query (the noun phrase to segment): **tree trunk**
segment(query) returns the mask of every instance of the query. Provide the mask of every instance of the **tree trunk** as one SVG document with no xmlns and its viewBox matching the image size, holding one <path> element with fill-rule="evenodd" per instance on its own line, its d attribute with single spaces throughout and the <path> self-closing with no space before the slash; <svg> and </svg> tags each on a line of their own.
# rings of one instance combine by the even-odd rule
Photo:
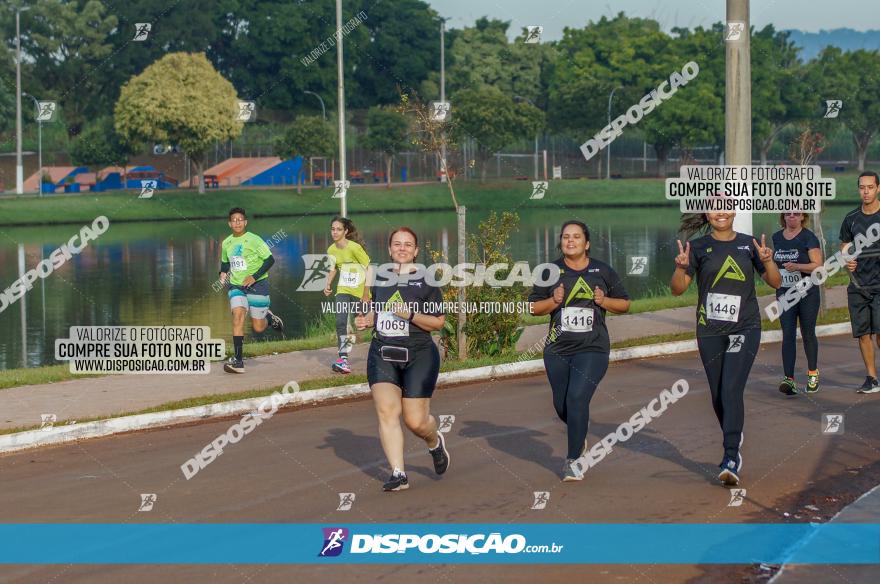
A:
<svg viewBox="0 0 880 584">
<path fill-rule="evenodd" d="M 302 194 L 302 186 L 304 171 L 305 162 L 305 158 L 303 156 L 303 164 L 301 165 L 296 177 L 297 185 L 297 194 L 300 195 Z"/>
<path fill-rule="evenodd" d="M 192 160 L 196 168 L 198 180 L 198 194 L 205 194 L 204 170 L 202 161 L 201 157 L 197 158 L 194 157 Z"/>
<path fill-rule="evenodd" d="M 766 139 L 761 143 L 760 150 L 761 165 L 766 165 L 768 159 L 769 151 L 775 143 L 775 141 L 779 134 L 785 127 L 787 124 L 782 123 L 774 127 Z"/>
<path fill-rule="evenodd" d="M 663 147 L 659 147 L 656 145 L 654 145 L 655 152 L 657 157 L 658 169 L 658 174 L 660 178 L 666 178 L 667 172 L 667 166 L 668 148 Z"/>
<path fill-rule="evenodd" d="M 391 181 L 392 159 L 393 159 L 392 155 L 386 154 L 385 159 L 386 157 L 386 187 L 390 189 L 391 187 Z"/>
<path fill-rule="evenodd" d="M 865 164 L 868 150 L 873 139 L 873 133 L 867 132 L 857 133 L 853 131 L 852 138 L 857 149 L 858 163 L 858 171 L 862 173 L 865 169 Z"/>
</svg>

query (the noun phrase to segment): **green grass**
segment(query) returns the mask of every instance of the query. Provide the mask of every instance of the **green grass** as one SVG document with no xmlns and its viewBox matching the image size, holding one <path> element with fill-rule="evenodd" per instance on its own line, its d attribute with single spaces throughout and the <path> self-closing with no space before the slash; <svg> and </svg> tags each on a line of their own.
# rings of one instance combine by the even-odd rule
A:
<svg viewBox="0 0 880 584">
<path fill-rule="evenodd" d="M 201 406 L 209 404 L 264 397 L 279 389 L 263 389 L 213 395 L 206 395 L 168 402 L 148 408 L 77 420 L 78 424 L 114 417 L 119 417 Z M 440 372 L 445 372 L 514 362 L 523 357 L 517 352 L 508 352 L 497 356 L 459 361 L 447 361 L 442 363 Z M 300 385 L 302 391 L 367 382 L 366 376 L 361 374 L 352 374 L 344 376 L 331 376 L 304 381 Z M 611 348 L 615 349 L 691 339 L 696 338 L 693 331 L 650 336 L 613 343 Z M 836 308 L 829 310 L 818 320 L 818 324 L 829 324 L 848 321 L 849 317 L 847 308 Z M 36 429 L 36 425 L 4 429 L 0 429 L 0 434 L 8 434 Z M 779 321 L 772 322 L 765 320 L 761 323 L 763 330 L 777 330 L 781 327 Z M 61 420 L 56 425 L 64 425 L 69 420 Z M 58 369 L 55 367 L 42 369 Z"/>
<path fill-rule="evenodd" d="M 271 189 L 231 189 L 211 190 L 202 196 L 190 189 L 159 191 L 150 199 L 138 199 L 135 191 L 62 195 L 13 197 L 0 199 L 0 209 L 5 225 L 83 224 L 92 222 L 96 216 L 106 215 L 112 223 L 117 222 L 225 218 L 229 208 L 244 203 L 255 217 L 312 215 L 331 215 L 338 211 L 340 201 L 330 198 L 331 189 L 306 189 L 299 196 L 294 188 Z M 635 179 L 624 181 L 603 181 L 573 180 L 552 182 L 546 199 L 528 202 L 534 210 L 558 208 L 559 204 L 570 206 L 595 206 L 670 205 L 663 196 L 664 182 L 658 179 Z M 350 214 L 384 213 L 407 210 L 452 210 L 452 202 L 446 185 L 396 185 L 390 190 L 383 187 L 353 187 L 348 196 L 348 210 Z M 531 195 L 531 183 L 527 181 L 503 181 L 480 184 L 476 181 L 459 181 L 455 186 L 458 202 L 474 210 L 511 208 L 521 205 Z M 627 194 L 625 200 L 620 199 L 622 190 Z"/>
<path fill-rule="evenodd" d="M 330 198 L 331 190 L 326 188 L 307 188 L 299 195 L 294 188 L 213 189 L 200 196 L 194 189 L 175 189 L 156 192 L 152 199 L 139 199 L 135 190 L 100 193 L 60 194 L 38 197 L 34 195 L 0 198 L 0 210 L 6 226 L 21 225 L 82 224 L 91 223 L 96 216 L 106 215 L 112 222 L 151 221 L 225 218 L 229 208 L 245 204 L 255 217 L 319 215 L 331 215 L 338 211 L 340 201 Z M 459 203 L 475 210 L 517 208 L 527 201 L 530 210 L 590 207 L 668 207 L 675 204 L 665 199 L 663 178 L 611 180 L 568 180 L 552 181 L 544 199 L 530 201 L 531 181 L 501 180 L 480 184 L 477 180 L 457 181 L 455 187 Z M 391 188 L 354 186 L 349 192 L 347 204 L 350 214 L 387 213 L 398 211 L 451 210 L 452 204 L 448 188 L 442 184 L 408 185 L 400 183 Z M 828 203 L 852 205 L 856 201 L 845 187 L 854 183 L 857 173 L 830 174 L 842 184 L 840 199 Z"/>
</svg>

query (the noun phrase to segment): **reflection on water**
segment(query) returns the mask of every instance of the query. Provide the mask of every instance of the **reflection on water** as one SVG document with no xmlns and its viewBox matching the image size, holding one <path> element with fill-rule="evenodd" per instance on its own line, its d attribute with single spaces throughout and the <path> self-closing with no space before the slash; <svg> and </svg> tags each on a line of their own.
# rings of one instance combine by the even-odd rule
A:
<svg viewBox="0 0 880 584">
<path fill-rule="evenodd" d="M 136 224 L 117 223 L 44 280 L 37 281 L 30 292 L 0 313 L 0 368 L 54 364 L 54 339 L 67 337 L 71 326 L 102 325 L 210 325 L 213 336 L 232 341 L 226 292 L 212 290 L 219 270 L 220 241 L 229 233 L 223 220 Z M 632 298 L 667 293 L 676 248 L 675 239 L 679 216 L 675 209 L 665 208 L 549 211 L 521 215 L 520 229 L 511 240 L 512 257 L 535 264 L 556 259 L 560 224 L 569 218 L 584 220 L 591 229 L 591 255 L 609 263 L 620 273 Z M 304 276 L 303 253 L 325 253 L 330 243 L 328 217 L 251 219 L 248 229 L 267 238 L 280 230 L 289 235 L 271 248 L 277 262 L 270 271 L 270 291 L 273 310 L 285 318 L 287 337 L 302 336 L 308 324 L 320 317 L 321 292 L 295 292 Z M 387 237 L 393 228 L 405 223 L 419 233 L 420 259 L 429 264 L 428 247 L 455 261 L 457 240 L 455 215 L 452 211 L 411 214 L 372 214 L 352 217 L 362 234 L 372 259 L 380 263 L 388 258 Z M 0 289 L 4 289 L 66 241 L 80 227 L 67 225 L 48 228 L 4 228 L 0 240 Z M 829 249 L 836 249 L 836 236 L 840 221 L 850 207 L 829 207 L 824 222 Z M 776 216 L 754 215 L 755 232 L 770 235 L 779 229 Z M 473 231 L 486 212 L 468 212 L 468 229 Z M 648 258 L 641 274 L 631 274 L 634 257 Z"/>
</svg>

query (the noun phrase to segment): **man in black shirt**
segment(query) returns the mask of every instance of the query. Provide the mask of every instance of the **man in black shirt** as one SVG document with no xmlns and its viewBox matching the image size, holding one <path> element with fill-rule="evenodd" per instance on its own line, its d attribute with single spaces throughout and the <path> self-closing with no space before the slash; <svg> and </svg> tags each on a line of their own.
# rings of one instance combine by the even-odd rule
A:
<svg viewBox="0 0 880 584">
<path fill-rule="evenodd" d="M 870 336 L 875 335 L 876 341 L 880 346 L 880 242 L 875 242 L 863 250 L 857 259 L 851 259 L 845 264 L 851 275 L 851 281 L 847 289 L 848 302 L 853 336 L 858 339 L 860 351 L 866 368 L 867 376 L 864 383 L 858 389 L 858 393 L 876 393 L 880 391 L 874 359 L 874 341 Z M 880 222 L 880 201 L 878 201 L 878 187 L 880 187 L 880 178 L 877 173 L 868 171 L 861 174 L 858 181 L 861 206 L 847 214 L 842 223 L 839 236 L 842 250 L 846 250 L 859 234 L 864 235 L 873 224 Z"/>
</svg>

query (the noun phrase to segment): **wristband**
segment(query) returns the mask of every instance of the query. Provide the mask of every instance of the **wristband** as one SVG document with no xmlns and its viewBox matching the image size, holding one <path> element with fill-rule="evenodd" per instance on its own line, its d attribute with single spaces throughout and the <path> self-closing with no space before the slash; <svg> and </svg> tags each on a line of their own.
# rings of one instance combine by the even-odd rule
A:
<svg viewBox="0 0 880 584">
<path fill-rule="evenodd" d="M 414 312 L 411 312 L 410 315 L 407 320 L 408 320 L 408 322 L 412 323 L 414 318 L 415 314 Z"/>
</svg>

